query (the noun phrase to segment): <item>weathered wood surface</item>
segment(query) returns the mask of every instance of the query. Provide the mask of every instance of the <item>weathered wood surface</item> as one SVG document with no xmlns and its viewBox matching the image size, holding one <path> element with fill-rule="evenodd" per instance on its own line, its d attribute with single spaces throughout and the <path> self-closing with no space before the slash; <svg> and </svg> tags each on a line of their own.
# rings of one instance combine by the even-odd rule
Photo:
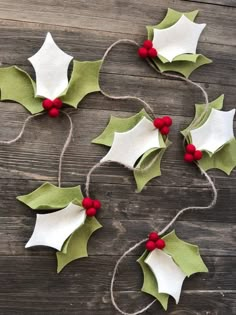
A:
<svg viewBox="0 0 236 315">
<path fill-rule="evenodd" d="M 69 122 L 63 117 L 52 120 L 45 116 L 34 119 L 28 126 L 22 140 L 10 146 L 0 146 L 0 272 L 1 276 L 0 295 L 0 315 L 70 314 L 89 315 L 109 315 L 118 313 L 112 307 L 109 295 L 109 288 L 113 267 L 119 256 L 134 243 L 145 237 L 150 230 L 162 228 L 173 216 L 179 208 L 190 205 L 204 205 L 211 201 L 209 186 L 194 167 L 183 163 L 182 140 L 178 131 L 189 123 L 194 113 L 194 103 L 203 101 L 202 96 L 197 90 L 178 80 L 170 80 L 155 74 L 145 63 L 138 59 L 133 46 L 119 45 L 110 55 L 102 70 L 101 83 L 104 90 L 116 94 L 140 96 L 153 106 L 157 115 L 170 114 L 175 119 L 170 138 L 173 144 L 165 155 L 162 165 L 163 175 L 152 181 L 142 193 L 137 195 L 132 174 L 122 167 L 115 165 L 101 167 L 92 178 L 92 195 L 100 198 L 104 206 L 98 217 L 104 227 L 96 233 L 89 244 L 90 258 L 73 262 L 59 275 L 55 274 L 56 264 L 54 251 L 46 248 L 26 250 L 24 246 L 34 227 L 35 213 L 16 201 L 15 196 L 30 192 L 46 180 L 56 183 L 59 154 L 64 142 Z M 15 64 L 34 74 L 27 60 L 41 45 L 46 31 L 51 31 L 57 42 L 66 52 L 81 60 L 99 59 L 111 43 L 120 38 L 128 38 L 141 42 L 145 37 L 145 25 L 155 23 L 163 18 L 167 7 L 188 11 L 199 8 L 201 12 L 198 21 L 208 23 L 199 45 L 199 51 L 213 59 L 214 63 L 196 71 L 192 76 L 193 81 L 202 83 L 212 100 L 221 93 L 225 93 L 225 110 L 235 107 L 236 15 L 236 0 L 201 0 L 189 1 L 151 0 L 147 1 L 135 0 L 88 1 L 76 0 L 44 0 L 36 1 L 22 0 L 18 1 L 0 0 L 0 60 L 4 66 Z M 178 306 L 171 301 L 169 310 L 166 314 L 157 303 L 146 313 L 150 314 L 195 315 L 225 315 L 236 314 L 235 263 L 235 237 L 236 171 L 229 177 L 220 172 L 211 172 L 219 192 L 219 198 L 214 210 L 188 213 L 179 220 L 175 227 L 179 235 L 188 241 L 199 245 L 210 272 L 193 276 L 184 283 L 182 297 Z M 86 98 L 72 115 L 75 128 L 72 142 L 66 154 L 63 165 L 63 182 L 65 186 L 84 184 L 87 171 L 106 152 L 105 148 L 90 144 L 91 140 L 103 130 L 111 114 L 125 117 L 140 110 L 140 104 L 136 102 L 112 101 L 97 93 Z M 142 274 L 134 260 L 143 252 L 141 248 L 129 256 L 121 267 L 115 288 L 117 299 L 124 310 L 133 311 L 149 302 L 151 298 L 139 292 L 142 282 Z M 0 140 L 11 139 L 19 132 L 22 122 L 28 115 L 19 104 L 0 103 L 0 121 L 1 129 Z"/>
</svg>

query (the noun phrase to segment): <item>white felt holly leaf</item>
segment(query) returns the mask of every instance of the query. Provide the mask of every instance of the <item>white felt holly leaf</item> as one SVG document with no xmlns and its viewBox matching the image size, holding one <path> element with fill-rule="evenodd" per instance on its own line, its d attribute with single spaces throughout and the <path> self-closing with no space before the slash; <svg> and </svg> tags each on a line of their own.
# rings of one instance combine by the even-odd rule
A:
<svg viewBox="0 0 236 315">
<path fill-rule="evenodd" d="M 111 147 L 109 151 L 105 157 L 100 162 L 111 161 L 116 162 L 122 164 L 127 167 L 133 168 L 137 160 L 141 156 L 146 152 L 151 149 L 165 147 L 165 143 L 160 143 L 159 138 L 159 130 L 155 128 L 150 120 L 144 117 L 137 123 L 137 125 L 130 130 L 125 132 L 115 132 L 113 142 Z"/>
<path fill-rule="evenodd" d="M 209 152 L 212 154 L 216 152 L 220 148 L 228 142 L 234 138 L 233 125 L 233 120 L 235 113 L 235 109 L 228 111 L 223 111 L 217 110 L 213 108 L 208 118 L 203 125 L 198 128 L 194 129 L 190 131 L 192 142 L 198 150 L 204 150 Z"/>
<path fill-rule="evenodd" d="M 195 54 L 199 38 L 202 32 L 206 25 L 207 24 L 198 24 L 191 21 L 183 14 L 180 19 L 173 25 L 165 29 L 154 29 L 154 33 L 153 44 L 154 48 L 157 50 L 159 54 L 171 62 L 177 56 L 182 54 L 189 53 Z"/>
<path fill-rule="evenodd" d="M 143 274 L 143 285 L 141 289 L 141 291 L 151 295 L 155 297 L 161 304 L 166 311 L 168 306 L 169 294 L 159 293 L 158 287 L 158 284 L 154 275 L 150 268 L 145 262 L 146 259 L 150 252 L 146 251 L 145 251 L 141 257 L 137 260 L 142 270 Z"/>
<path fill-rule="evenodd" d="M 145 262 L 151 269 L 155 277 L 158 284 L 158 293 L 165 293 L 171 295 L 175 299 L 177 304 L 179 301 L 180 295 L 183 282 L 186 276 L 183 271 L 179 268 L 173 260 L 172 257 L 167 254 L 161 250 L 156 249 L 150 253 L 145 260 Z"/>
<path fill-rule="evenodd" d="M 65 91 L 68 86 L 68 75 L 67 75 L 69 64 L 73 57 L 69 55 L 64 52 L 57 46 L 52 37 L 48 32 L 46 38 L 42 46 L 37 53 L 28 59 L 32 64 L 35 70 L 36 76 L 36 96 L 48 98 L 52 100 L 61 95 Z"/>
<path fill-rule="evenodd" d="M 35 227 L 32 235 L 30 239 L 26 245 L 26 248 L 39 245 L 51 247 L 60 250 L 68 237 L 85 222 L 86 216 L 85 210 L 81 207 L 72 203 L 70 203 L 67 207 L 61 210 L 52 213 L 46 214 L 37 214 Z"/>
</svg>

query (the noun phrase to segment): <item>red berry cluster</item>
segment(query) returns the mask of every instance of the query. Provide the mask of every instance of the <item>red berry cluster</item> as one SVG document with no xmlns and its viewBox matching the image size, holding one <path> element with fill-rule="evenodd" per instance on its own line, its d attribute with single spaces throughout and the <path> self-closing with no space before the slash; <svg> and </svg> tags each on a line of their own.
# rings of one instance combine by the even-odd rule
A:
<svg viewBox="0 0 236 315">
<path fill-rule="evenodd" d="M 172 124 L 172 120 L 169 116 L 165 116 L 162 118 L 155 118 L 153 122 L 153 125 L 160 131 L 162 135 L 168 135 L 169 131 L 170 133 L 170 128 L 169 128 Z"/>
<path fill-rule="evenodd" d="M 148 57 L 153 58 L 157 57 L 158 54 L 156 49 L 154 47 L 153 49 L 153 44 L 151 40 L 145 40 L 143 44 L 143 46 L 138 49 L 138 53 L 141 58 L 146 58 Z"/>
<path fill-rule="evenodd" d="M 201 159 L 203 154 L 202 155 L 202 151 L 198 150 L 196 150 L 196 147 L 192 144 L 188 144 L 185 149 L 186 151 L 185 156 L 184 154 L 184 158 L 185 162 L 186 162 L 190 163 L 194 161 L 199 160 Z"/>
<path fill-rule="evenodd" d="M 49 116 L 53 118 L 58 117 L 60 112 L 59 111 L 59 110 L 63 105 L 62 101 L 58 98 L 57 98 L 53 100 L 47 99 L 43 100 L 42 105 L 45 110 L 48 111 Z"/>
<path fill-rule="evenodd" d="M 149 239 L 146 243 L 146 248 L 148 251 L 152 251 L 157 248 L 158 249 L 162 250 L 165 246 L 165 241 L 163 239 L 159 238 L 159 235 L 155 232 L 151 232 L 149 235 Z"/>
<path fill-rule="evenodd" d="M 90 217 L 95 216 L 97 212 L 97 210 L 101 208 L 101 202 L 98 200 L 94 200 L 88 197 L 85 197 L 82 202 L 82 206 L 86 209 L 86 215 Z"/>
</svg>

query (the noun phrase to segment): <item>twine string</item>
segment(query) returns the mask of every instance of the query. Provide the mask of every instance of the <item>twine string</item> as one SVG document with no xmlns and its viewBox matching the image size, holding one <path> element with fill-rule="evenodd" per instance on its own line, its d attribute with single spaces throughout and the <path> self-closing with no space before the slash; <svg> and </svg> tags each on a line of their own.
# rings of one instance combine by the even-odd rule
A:
<svg viewBox="0 0 236 315">
<path fill-rule="evenodd" d="M 193 128 L 198 124 L 207 112 L 209 108 L 209 100 L 208 95 L 204 88 L 199 84 L 189 79 L 179 75 L 163 72 L 162 72 L 159 70 L 157 68 L 154 64 L 150 59 L 146 59 L 147 63 L 158 73 L 161 75 L 168 77 L 179 79 L 188 83 L 193 86 L 199 88 L 202 93 L 204 98 L 205 104 L 204 110 L 200 115 L 195 121 L 192 125 L 185 129 L 188 131 L 189 127 Z"/>
<path fill-rule="evenodd" d="M 101 161 L 97 162 L 94 166 L 92 166 L 87 174 L 86 178 L 85 187 L 85 193 L 88 198 L 90 194 L 90 186 L 92 173 L 100 167 L 104 165 L 105 164 L 113 163 L 115 162 L 111 160 L 107 160 L 105 161 Z M 148 164 L 147 166 L 143 168 L 139 167 L 130 167 L 116 161 L 115 163 L 119 164 L 132 171 L 139 171 L 143 172 L 147 170 L 156 162 L 159 157 L 159 151 L 154 157 Z"/>
<path fill-rule="evenodd" d="M 65 142 L 60 154 L 58 170 L 58 187 L 61 187 L 62 169 L 62 165 L 64 156 L 67 149 L 71 141 L 73 132 L 73 124 L 72 120 L 70 116 L 67 112 L 63 111 L 60 112 L 62 113 L 68 118 L 70 126 L 69 127 L 69 131 Z"/>
<path fill-rule="evenodd" d="M 38 113 L 34 115 L 30 116 L 28 116 L 25 120 L 19 133 L 14 139 L 5 141 L 0 141 L 0 144 L 5 145 L 9 145 L 16 142 L 21 139 L 24 133 L 26 126 L 30 120 L 31 120 L 36 117 L 40 116 L 44 114 L 44 112 L 42 113 Z"/>
<path fill-rule="evenodd" d="M 68 113 L 64 112 L 66 111 L 61 111 L 61 113 L 65 115 L 68 119 L 70 124 L 69 132 L 62 149 L 60 154 L 58 170 L 58 187 L 62 187 L 61 186 L 62 166 L 63 158 L 68 147 L 70 143 L 72 137 L 73 129 L 73 123 L 71 118 Z M 19 133 L 14 139 L 5 141 L 0 141 L 0 144 L 3 145 L 9 145 L 15 143 L 23 137 L 25 130 L 26 127 L 29 121 L 30 121 L 34 118 L 45 114 L 45 112 L 41 112 L 43 113 L 38 113 L 27 117 L 25 120 Z"/>
<path fill-rule="evenodd" d="M 110 289 L 111 300 L 113 305 L 117 311 L 123 315 L 137 315 L 142 313 L 149 309 L 156 301 L 156 299 L 154 300 L 145 307 L 139 310 L 132 313 L 128 313 L 120 309 L 120 308 L 115 300 L 114 293 L 114 284 L 116 279 L 116 275 L 118 271 L 118 268 L 121 263 L 125 257 L 135 249 L 147 241 L 147 239 L 144 239 L 134 245 L 127 250 L 122 255 L 117 261 L 114 268 L 111 282 Z M 202 169 L 199 166 L 199 168 L 201 172 L 205 177 L 210 185 L 212 189 L 213 195 L 213 197 L 209 205 L 205 206 L 192 206 L 184 208 L 178 211 L 178 212 L 174 218 L 160 231 L 159 235 L 163 235 L 177 220 L 181 215 L 190 210 L 205 210 L 213 208 L 216 203 L 217 199 L 217 190 L 212 180 L 208 174 Z"/>
<path fill-rule="evenodd" d="M 118 268 L 123 259 L 130 253 L 145 242 L 148 240 L 146 239 L 144 239 L 142 240 L 131 247 L 118 259 L 114 268 L 111 282 L 110 289 L 111 300 L 113 305 L 117 311 L 123 315 L 137 315 L 142 313 L 148 310 L 157 300 L 155 299 L 150 303 L 146 306 L 139 310 L 132 313 L 128 313 L 120 309 L 120 308 L 116 302 L 114 295 L 114 284 L 116 277 L 117 271 L 118 273 Z"/>
<path fill-rule="evenodd" d="M 103 161 L 101 160 L 92 167 L 87 174 L 86 178 L 85 187 L 85 193 L 88 198 L 90 195 L 90 187 L 91 177 L 92 173 L 100 167 L 105 164 L 114 163 L 114 161 L 109 160 Z M 115 163 L 119 164 L 132 171 L 139 170 L 139 168 L 134 168 L 123 165 L 122 163 L 117 162 Z"/>
<path fill-rule="evenodd" d="M 216 203 L 218 194 L 214 183 L 210 176 L 208 175 L 206 171 L 205 171 L 199 166 L 198 166 L 200 170 L 202 175 L 204 175 L 211 187 L 213 193 L 213 197 L 209 205 L 205 206 L 192 206 L 186 207 L 178 211 L 178 212 L 174 218 L 161 230 L 159 234 L 162 235 L 174 224 L 181 215 L 190 210 L 205 210 L 210 209 L 214 207 Z"/>
<path fill-rule="evenodd" d="M 103 95 L 111 99 L 116 100 L 134 100 L 139 101 L 150 114 L 154 120 L 155 116 L 155 115 L 153 110 L 151 106 L 145 101 L 142 98 L 134 96 L 129 95 L 125 96 L 118 96 L 110 94 L 104 91 L 100 85 L 100 90 Z M 126 43 L 131 44 L 136 46 L 140 46 L 133 40 L 125 39 L 120 39 L 110 45 L 105 52 L 102 59 L 102 66 L 106 58 L 112 49 L 117 45 L 122 43 Z M 100 77 L 99 78 L 100 80 Z"/>
</svg>

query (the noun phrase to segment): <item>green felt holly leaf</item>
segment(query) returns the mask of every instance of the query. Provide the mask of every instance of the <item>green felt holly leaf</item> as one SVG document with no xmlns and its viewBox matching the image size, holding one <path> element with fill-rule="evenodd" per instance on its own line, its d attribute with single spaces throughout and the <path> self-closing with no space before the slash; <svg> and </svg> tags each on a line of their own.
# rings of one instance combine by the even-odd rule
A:
<svg viewBox="0 0 236 315">
<path fill-rule="evenodd" d="M 107 126 L 101 135 L 100 135 L 92 141 L 92 143 L 105 145 L 110 147 L 112 145 L 114 138 L 114 133 L 117 132 L 125 132 L 135 127 L 140 120 L 144 117 L 151 119 L 150 118 L 150 117 L 146 112 L 143 108 L 143 110 L 133 116 L 126 118 L 121 118 L 115 117 L 111 115 L 110 120 Z"/>
<path fill-rule="evenodd" d="M 209 59 L 203 55 L 199 55 L 196 62 L 186 61 L 175 61 L 166 63 L 162 63 L 158 58 L 154 58 L 153 61 L 154 63 L 158 68 L 161 72 L 165 72 L 169 71 L 176 72 L 181 74 L 185 77 L 188 78 L 194 70 L 195 70 L 201 66 L 204 65 L 211 63 L 212 63 L 212 60 Z"/>
<path fill-rule="evenodd" d="M 152 179 L 156 177 L 161 176 L 161 160 L 164 154 L 166 149 L 170 146 L 171 142 L 167 139 L 166 142 L 166 147 L 160 150 L 152 149 L 145 153 L 140 160 L 136 167 L 141 169 L 134 171 L 134 175 L 137 186 L 137 192 L 141 192 L 145 185 Z"/>
<path fill-rule="evenodd" d="M 65 95 L 60 98 L 66 104 L 72 106 L 76 108 L 80 101 L 88 94 L 94 92 L 100 91 L 99 80 L 99 72 L 102 64 L 102 60 L 94 61 L 84 61 L 84 62 L 73 60 L 73 69 L 70 81 Z"/>
<path fill-rule="evenodd" d="M 167 59 L 162 56 L 158 56 L 157 58 L 152 58 L 153 62 L 158 68 L 162 72 L 171 71 L 175 72 L 180 73 L 187 78 L 189 77 L 192 72 L 201 66 L 207 64 L 211 63 L 212 61 L 203 55 L 199 54 L 182 54 L 175 57 L 173 61 L 169 62 Z M 151 40 L 153 39 L 153 29 L 164 29 L 169 27 L 175 24 L 180 18 L 183 14 L 192 21 L 194 21 L 198 13 L 198 10 L 193 11 L 189 12 L 180 12 L 169 8 L 165 17 L 163 21 L 157 25 L 151 26 L 147 26 L 148 39 Z"/>
<path fill-rule="evenodd" d="M 161 175 L 160 165 L 162 157 L 166 149 L 171 143 L 167 140 L 165 144 L 161 135 L 159 135 L 159 139 L 162 149 L 152 149 L 146 152 L 141 158 L 135 168 L 140 168 L 140 170 L 134 171 L 134 176 L 136 181 L 137 187 L 137 192 L 141 192 L 144 186 L 153 178 Z M 135 127 L 140 120 L 144 117 L 151 119 L 144 109 L 138 113 L 133 116 L 126 118 L 120 118 L 111 116 L 110 120 L 107 126 L 100 136 L 91 141 L 93 143 L 105 145 L 111 147 L 113 142 L 115 132 L 125 132 Z"/>
<path fill-rule="evenodd" d="M 202 56 L 199 54 L 181 54 L 183 55 L 176 56 L 174 59 L 174 61 L 189 61 L 195 63 L 196 63 L 197 60 L 199 56 Z M 168 62 L 170 63 L 167 59 L 160 55 L 158 57 L 162 63 L 168 63 Z"/>
<path fill-rule="evenodd" d="M 37 210 L 42 210 L 61 209 L 66 207 L 72 201 L 79 205 L 80 203 L 79 201 L 83 199 L 83 197 L 80 186 L 71 187 L 65 188 L 60 188 L 50 183 L 46 182 L 38 188 L 29 194 L 17 197 L 17 199 L 28 206 L 32 209 Z"/>
<path fill-rule="evenodd" d="M 212 169 L 218 169 L 229 175 L 236 166 L 236 140 L 234 139 L 233 139 L 227 143 L 218 151 L 211 156 L 206 152 L 203 152 L 203 156 L 201 160 L 198 161 L 199 166 L 204 170 L 206 171 Z"/>
<path fill-rule="evenodd" d="M 149 266 L 145 263 L 145 259 L 146 259 L 149 253 L 150 252 L 145 251 L 144 253 L 137 261 L 141 267 L 143 274 L 143 285 L 141 291 L 151 295 L 157 299 L 161 304 L 165 310 L 167 310 L 169 295 L 167 294 L 162 293 L 158 293 L 158 284 L 155 277 L 152 272 Z"/>
<path fill-rule="evenodd" d="M 58 265 L 57 270 L 58 273 L 68 264 L 73 261 L 80 258 L 89 256 L 88 255 L 87 248 L 87 244 L 89 239 L 94 232 L 102 227 L 95 217 L 87 217 L 85 223 L 78 229 L 68 238 L 64 244 L 61 252 L 57 252 L 57 261 Z"/>
<path fill-rule="evenodd" d="M 232 138 L 232 140 L 228 142 L 217 151 L 213 154 L 209 154 L 208 152 L 203 152 L 203 156 L 201 160 L 198 161 L 199 166 L 206 171 L 212 169 L 218 169 L 224 172 L 229 176 L 231 172 L 236 166 L 236 140 Z M 195 104 L 195 116 L 193 120 L 187 128 L 181 131 L 187 142 L 187 143 L 191 143 L 190 131 L 194 129 L 198 128 L 204 124 L 208 118 L 211 112 L 212 108 L 219 110 L 223 108 L 224 95 L 221 95 L 215 100 L 209 103 L 209 107 L 207 111 L 205 111 L 205 104 Z"/>
<path fill-rule="evenodd" d="M 202 259 L 200 255 L 198 246 L 194 245 L 191 244 L 183 241 L 176 236 L 175 231 L 173 231 L 162 238 L 165 240 L 166 245 L 163 250 L 172 257 L 175 262 L 180 268 L 188 277 L 195 273 L 200 272 L 208 272 L 208 270 Z"/>
<path fill-rule="evenodd" d="M 35 98 L 35 83 L 31 78 L 28 73 L 19 68 L 15 66 L 11 66 L 13 67 L 0 68 L 0 84 L 1 100 L 3 101 L 5 100 L 14 101 L 24 106 L 31 114 L 35 114 L 43 111 L 42 102 L 42 98 Z"/>
</svg>

